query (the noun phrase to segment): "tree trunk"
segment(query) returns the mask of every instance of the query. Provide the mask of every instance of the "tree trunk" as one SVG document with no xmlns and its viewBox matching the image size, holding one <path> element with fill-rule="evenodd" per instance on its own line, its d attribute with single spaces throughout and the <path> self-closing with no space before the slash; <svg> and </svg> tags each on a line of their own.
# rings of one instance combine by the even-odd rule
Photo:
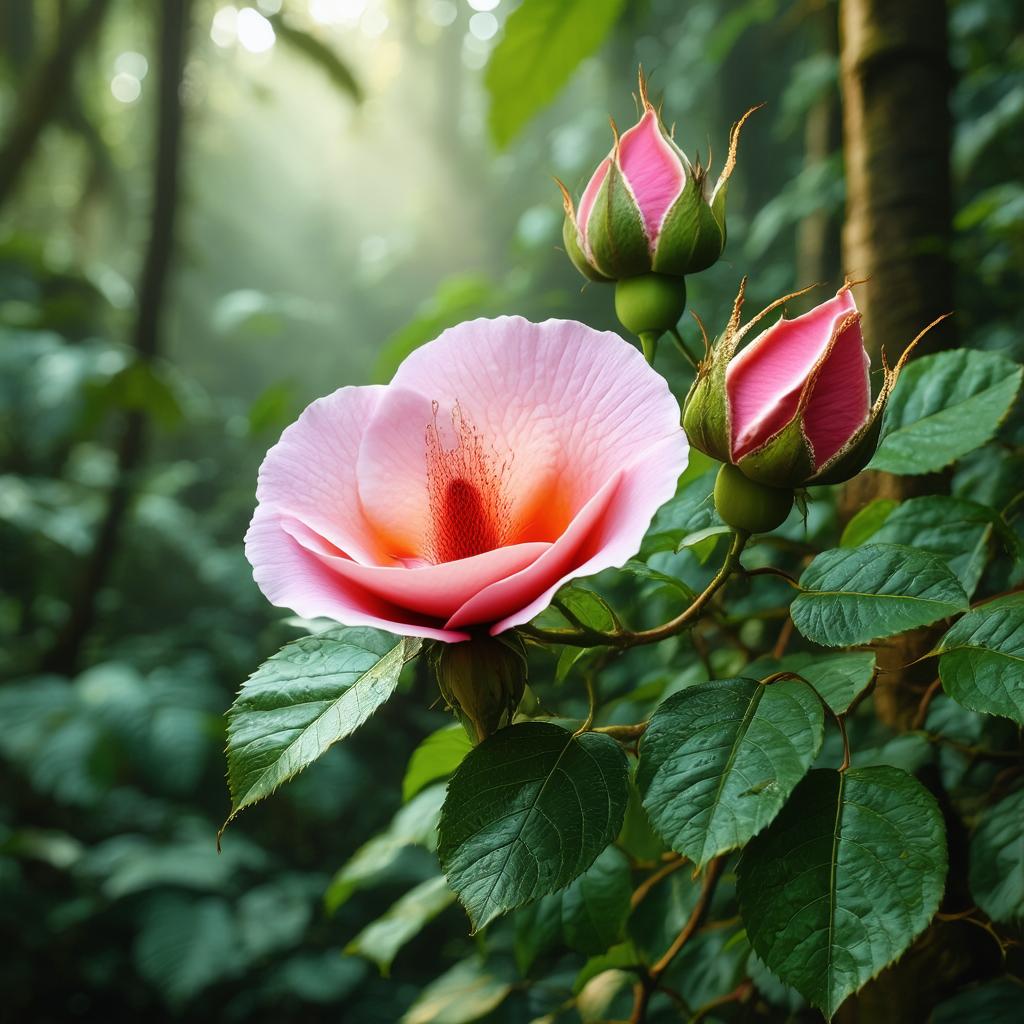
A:
<svg viewBox="0 0 1024 1024">
<path fill-rule="evenodd" d="M 172 251 L 177 202 L 181 143 L 182 109 L 179 95 L 184 69 L 188 23 L 191 0 L 162 0 L 159 34 L 159 80 L 158 113 L 150 234 L 141 271 L 133 343 L 136 360 L 150 365 L 160 348 L 160 321 Z M 125 416 L 117 446 L 118 472 L 95 542 L 72 602 L 69 616 L 55 646 L 45 660 L 44 669 L 71 675 L 78 669 L 82 645 L 94 622 L 98 596 L 108 577 L 119 546 L 121 532 L 135 487 L 135 476 L 143 454 L 147 422 L 144 412 L 133 410 Z"/>
<path fill-rule="evenodd" d="M 819 282 L 839 287 L 836 279 L 840 273 L 840 227 L 837 213 L 823 206 L 801 220 L 797 228 L 796 245 L 796 287 L 802 287 Z M 823 163 L 837 152 L 841 143 L 841 115 L 838 92 L 830 85 L 814 103 L 808 112 L 804 133 L 804 164 L 807 169 Z M 810 30 L 822 54 L 838 56 L 838 30 L 836 5 L 827 1 L 821 8 L 810 13 Z M 818 301 L 818 297 L 808 297 L 808 304 Z"/>
<path fill-rule="evenodd" d="M 77 59 L 98 30 L 110 0 L 87 0 L 73 17 L 61 18 L 61 25 L 53 51 L 38 69 L 19 97 L 15 116 L 7 137 L 0 149 L 0 207 L 13 192 L 45 128 L 58 111 L 61 100 L 69 88 Z"/>
<path fill-rule="evenodd" d="M 952 130 L 949 102 L 952 75 L 948 59 L 947 16 L 945 0 L 840 0 L 840 57 L 847 192 L 846 220 L 843 231 L 843 258 L 846 274 L 864 281 L 854 289 L 863 317 L 864 339 L 877 365 L 882 348 L 892 363 L 922 327 L 953 308 L 950 147 Z M 921 634 L 909 634 L 879 647 L 880 674 L 875 704 L 878 714 L 888 725 L 905 727 L 912 717 L 919 694 L 906 666 L 928 648 Z M 904 498 L 935 489 L 935 479 L 865 473 L 847 485 L 842 509 L 848 516 L 877 496 Z M 923 338 L 919 353 L 953 345 L 953 326 L 947 320 Z M 931 672 L 932 664 L 925 662 L 916 671 Z"/>
</svg>

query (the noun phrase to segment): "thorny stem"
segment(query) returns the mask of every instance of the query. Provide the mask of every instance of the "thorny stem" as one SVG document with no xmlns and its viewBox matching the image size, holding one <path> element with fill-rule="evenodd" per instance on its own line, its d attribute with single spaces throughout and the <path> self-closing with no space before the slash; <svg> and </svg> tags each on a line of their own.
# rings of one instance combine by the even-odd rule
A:
<svg viewBox="0 0 1024 1024">
<path fill-rule="evenodd" d="M 709 908 L 716 887 L 726 861 L 726 856 L 722 855 L 711 860 L 706 867 L 698 900 L 685 924 L 667 951 L 648 970 L 645 975 L 636 985 L 634 1006 L 629 1024 L 641 1024 L 645 1021 L 650 998 L 657 989 L 661 978 L 676 957 L 699 928 Z"/>
<path fill-rule="evenodd" d="M 586 629 L 570 630 L 545 630 L 527 626 L 520 629 L 523 635 L 536 641 L 577 646 L 597 646 L 602 645 L 620 648 L 628 648 L 661 641 L 682 632 L 694 624 L 703 612 L 708 603 L 740 566 L 740 556 L 749 538 L 749 534 L 744 531 L 736 531 L 733 536 L 732 544 L 721 567 L 709 584 L 680 615 L 661 625 L 650 629 L 637 631 L 622 629 L 609 633 Z"/>
</svg>

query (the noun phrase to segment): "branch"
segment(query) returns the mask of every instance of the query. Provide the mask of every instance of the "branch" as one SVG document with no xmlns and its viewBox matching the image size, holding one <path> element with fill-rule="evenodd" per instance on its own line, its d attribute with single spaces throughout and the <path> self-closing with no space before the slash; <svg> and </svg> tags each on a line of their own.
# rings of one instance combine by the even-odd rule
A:
<svg viewBox="0 0 1024 1024">
<path fill-rule="evenodd" d="M 678 616 L 660 626 L 640 631 L 622 630 L 606 633 L 588 629 L 572 630 L 545 630 L 529 626 L 521 627 L 520 632 L 525 636 L 538 642 L 561 644 L 573 646 L 608 646 L 620 648 L 628 648 L 658 642 L 682 632 L 696 623 L 710 600 L 740 566 L 740 556 L 749 538 L 748 534 L 742 531 L 735 531 L 732 542 L 721 568 L 702 593 L 696 597 L 689 607 Z"/>
<path fill-rule="evenodd" d="M 182 110 L 179 93 L 183 75 L 191 0 L 163 0 L 161 6 L 158 123 L 152 199 L 151 228 L 141 272 L 132 342 L 136 360 L 150 364 L 159 353 L 160 321 L 172 253 L 177 208 L 181 142 Z M 105 516 L 101 522 L 79 586 L 71 602 L 70 614 L 54 647 L 44 661 L 44 669 L 70 675 L 76 671 L 82 646 L 95 620 L 97 598 L 109 575 L 120 544 L 121 531 L 136 487 L 135 474 L 143 456 L 147 420 L 142 410 L 132 410 L 125 417 L 117 446 L 118 475 L 109 496 Z"/>
<path fill-rule="evenodd" d="M 54 48 L 23 91 L 15 108 L 17 112 L 7 138 L 0 149 L 0 207 L 10 197 L 29 161 L 44 130 L 57 113 L 62 99 L 67 93 L 78 58 L 97 32 L 109 5 L 109 0 L 88 0 L 72 17 L 63 21 Z"/>
<path fill-rule="evenodd" d="M 647 972 L 645 977 L 636 984 L 634 1008 L 630 1020 L 630 1024 L 641 1024 L 645 1021 L 650 998 L 657 989 L 661 978 L 676 957 L 699 928 L 708 910 L 727 858 L 725 854 L 711 860 L 706 867 L 698 900 L 690 916 L 668 950 L 663 955 Z"/>
</svg>

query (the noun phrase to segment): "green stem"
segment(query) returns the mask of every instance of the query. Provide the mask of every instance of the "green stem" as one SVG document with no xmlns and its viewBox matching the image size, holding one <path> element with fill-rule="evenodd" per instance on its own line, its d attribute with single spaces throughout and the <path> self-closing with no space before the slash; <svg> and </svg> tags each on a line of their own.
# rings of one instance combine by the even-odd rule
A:
<svg viewBox="0 0 1024 1024">
<path fill-rule="evenodd" d="M 562 644 L 573 646 L 595 646 L 602 645 L 620 648 L 627 648 L 658 642 L 680 633 L 695 624 L 709 602 L 740 566 L 740 556 L 749 538 L 749 534 L 738 529 L 734 534 L 731 546 L 721 567 L 709 584 L 680 615 L 661 625 L 650 629 L 637 631 L 621 629 L 608 634 L 592 630 L 544 630 L 529 626 L 521 627 L 520 632 L 525 636 L 538 642 Z"/>
<path fill-rule="evenodd" d="M 647 362 L 652 366 L 654 365 L 659 335 L 657 332 L 642 332 L 639 336 L 643 353 Z"/>
<path fill-rule="evenodd" d="M 694 358 L 677 328 L 673 327 L 669 332 L 673 338 L 677 347 L 681 353 L 696 371 L 699 362 Z"/>
</svg>

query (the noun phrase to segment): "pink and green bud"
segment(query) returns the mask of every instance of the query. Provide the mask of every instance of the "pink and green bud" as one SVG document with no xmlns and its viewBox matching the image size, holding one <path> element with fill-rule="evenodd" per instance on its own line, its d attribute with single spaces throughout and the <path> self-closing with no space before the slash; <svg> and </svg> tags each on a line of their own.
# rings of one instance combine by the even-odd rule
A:
<svg viewBox="0 0 1024 1024">
<path fill-rule="evenodd" d="M 864 468 L 877 446 L 881 417 L 909 349 L 894 369 L 885 366 L 882 388 L 872 403 L 869 374 L 870 360 L 861 336 L 861 319 L 848 283 L 831 299 L 792 321 L 781 318 L 737 353 L 738 346 L 753 327 L 794 295 L 776 301 L 741 328 L 740 324 L 744 287 L 740 289 L 726 333 L 709 349 L 685 403 L 683 423 L 692 445 L 722 461 L 735 466 L 750 480 L 779 489 L 845 481 Z"/>
<path fill-rule="evenodd" d="M 725 213 L 726 186 L 733 170 L 740 127 L 750 112 L 732 129 L 727 159 L 719 178 L 712 184 L 704 167 L 697 161 L 691 162 L 677 145 L 648 96 L 642 73 L 639 86 L 643 110 L 640 120 L 620 137 L 616 131 L 612 151 L 596 168 L 575 209 L 568 191 L 562 186 L 566 217 L 563 235 L 572 263 L 587 277 L 594 280 L 619 280 L 651 272 L 672 277 L 681 277 L 710 267 L 721 256 L 726 240 Z"/>
</svg>

